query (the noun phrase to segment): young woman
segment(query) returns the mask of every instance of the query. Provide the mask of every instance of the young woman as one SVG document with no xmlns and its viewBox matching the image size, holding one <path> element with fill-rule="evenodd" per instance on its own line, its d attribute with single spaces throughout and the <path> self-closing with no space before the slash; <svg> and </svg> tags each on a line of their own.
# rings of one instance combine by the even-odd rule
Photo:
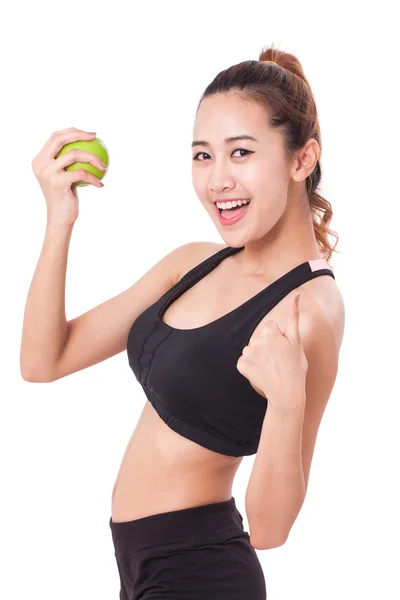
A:
<svg viewBox="0 0 400 600">
<path fill-rule="evenodd" d="M 89 367 L 126 349 L 132 371 L 146 394 L 146 403 L 128 445 L 113 489 L 110 525 L 121 582 L 120 599 L 266 599 L 265 579 L 255 550 L 283 545 L 304 501 L 317 432 L 336 377 L 344 324 L 343 302 L 328 261 L 334 249 L 329 243 L 331 204 L 319 194 L 321 138 L 314 98 L 297 58 L 271 47 L 261 52 L 259 61 L 244 61 L 218 74 L 201 98 L 195 118 L 193 148 L 193 181 L 196 193 L 225 243 L 193 242 L 174 249 L 127 290 L 69 322 L 65 318 L 65 275 L 70 238 L 78 213 L 78 200 L 72 183 L 82 179 L 100 187 L 99 179 L 85 171 L 65 172 L 64 167 L 80 160 L 102 168 L 96 156 L 74 149 L 58 159 L 54 158 L 64 144 L 77 140 L 93 139 L 96 135 L 72 128 L 54 133 L 32 163 L 46 200 L 48 220 L 44 245 L 27 298 L 21 349 L 21 374 L 28 381 L 50 382 Z M 245 497 L 248 533 L 231 494 L 234 477 L 243 457 L 257 453 Z"/>
</svg>

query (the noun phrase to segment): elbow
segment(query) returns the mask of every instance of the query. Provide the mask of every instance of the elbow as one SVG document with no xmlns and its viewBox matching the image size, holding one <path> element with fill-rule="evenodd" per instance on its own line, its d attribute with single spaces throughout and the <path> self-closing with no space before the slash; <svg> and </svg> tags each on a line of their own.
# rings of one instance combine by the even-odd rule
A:
<svg viewBox="0 0 400 600">
<path fill-rule="evenodd" d="M 37 372 L 25 370 L 20 367 L 20 371 L 22 379 L 27 382 L 38 383 L 49 383 L 56 380 L 56 378 L 47 374 L 42 374 Z"/>
<path fill-rule="evenodd" d="M 279 534 L 264 536 L 256 536 L 254 535 L 250 537 L 250 541 L 252 546 L 256 549 L 261 550 L 265 550 L 275 548 L 284 545 L 288 538 L 288 533 L 284 534 L 280 532 Z"/>
</svg>

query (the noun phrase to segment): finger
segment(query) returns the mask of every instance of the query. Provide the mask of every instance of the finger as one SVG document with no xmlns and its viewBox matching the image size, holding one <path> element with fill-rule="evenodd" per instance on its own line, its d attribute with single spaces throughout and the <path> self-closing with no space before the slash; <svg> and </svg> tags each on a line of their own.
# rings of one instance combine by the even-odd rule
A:
<svg viewBox="0 0 400 600">
<path fill-rule="evenodd" d="M 92 140 L 96 137 L 96 133 L 92 132 L 88 132 L 74 128 L 63 130 L 58 132 L 54 132 L 43 149 L 42 152 L 43 157 L 48 161 L 55 158 L 58 153 L 66 144 L 78 141 L 85 141 Z"/>
<path fill-rule="evenodd" d="M 292 295 L 292 296 L 289 308 L 289 313 L 285 329 L 284 334 L 292 344 L 300 340 L 299 323 L 299 311 L 298 304 L 299 306 L 300 293 L 296 293 Z"/>
<path fill-rule="evenodd" d="M 276 322 L 272 319 L 266 319 L 263 324 L 263 326 L 261 330 L 261 336 L 264 337 L 271 334 L 277 334 L 275 333 L 281 334 L 283 333 Z"/>
<path fill-rule="evenodd" d="M 89 152 L 82 150 L 75 149 L 71 149 L 63 155 L 59 157 L 53 162 L 52 166 L 52 170 L 59 171 L 76 162 L 89 163 L 99 170 L 103 171 L 107 169 L 106 165 L 101 161 L 99 157 Z"/>
<path fill-rule="evenodd" d="M 59 131 L 55 131 L 53 132 L 40 152 L 40 154 L 45 154 L 48 148 L 51 143 L 56 137 L 56 136 L 68 134 L 69 132 L 78 131 L 78 129 L 74 127 L 70 127 Z"/>
<path fill-rule="evenodd" d="M 65 172 L 65 176 L 61 175 L 65 181 L 69 184 L 78 183 L 76 182 L 82 181 L 93 184 L 97 187 L 103 187 L 104 185 L 96 176 L 83 169 L 79 169 L 69 172 Z"/>
</svg>

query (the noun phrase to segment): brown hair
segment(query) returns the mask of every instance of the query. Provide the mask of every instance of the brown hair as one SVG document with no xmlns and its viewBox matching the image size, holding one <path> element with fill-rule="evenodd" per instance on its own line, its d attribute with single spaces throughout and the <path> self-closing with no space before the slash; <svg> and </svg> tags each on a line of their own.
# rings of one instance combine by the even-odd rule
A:
<svg viewBox="0 0 400 600">
<path fill-rule="evenodd" d="M 272 46 L 262 49 L 258 61 L 250 60 L 234 65 L 220 72 L 206 88 L 199 102 L 198 109 L 203 99 L 214 94 L 234 92 L 244 99 L 257 102 L 266 108 L 271 115 L 268 121 L 269 126 L 280 129 L 284 135 L 285 150 L 290 161 L 296 153 L 311 138 L 316 139 L 322 151 L 319 123 L 316 106 L 312 92 L 299 61 L 294 55 L 276 49 Z M 330 202 L 318 193 L 317 189 L 321 179 L 320 156 L 313 171 L 306 179 L 306 187 L 313 223 L 315 238 L 322 254 L 328 261 L 335 249 L 338 241 L 338 234 L 328 227 L 332 217 L 332 208 Z M 331 245 L 329 235 L 335 238 L 335 244 Z M 277 65 L 265 61 L 275 61 Z"/>
</svg>

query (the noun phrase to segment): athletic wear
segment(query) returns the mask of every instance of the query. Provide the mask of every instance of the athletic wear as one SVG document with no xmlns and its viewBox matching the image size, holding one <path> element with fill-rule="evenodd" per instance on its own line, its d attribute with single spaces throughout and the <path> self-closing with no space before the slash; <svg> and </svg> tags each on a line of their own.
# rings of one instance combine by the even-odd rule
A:
<svg viewBox="0 0 400 600">
<path fill-rule="evenodd" d="M 307 261 L 295 267 L 235 309 L 206 325 L 191 329 L 176 329 L 163 322 L 162 315 L 173 301 L 210 272 L 225 258 L 241 251 L 244 247 L 228 247 L 217 252 L 193 268 L 184 276 L 157 301 L 143 312 L 132 324 L 127 341 L 127 350 L 129 365 L 142 386 L 147 397 L 159 415 L 169 427 L 181 435 L 213 451 L 232 456 L 242 456 L 256 453 L 268 401 L 254 390 L 247 378 L 239 372 L 236 365 L 256 326 L 269 311 L 290 292 L 305 282 L 321 275 L 335 276 L 324 259 Z"/>
<path fill-rule="evenodd" d="M 249 534 L 243 530 L 243 519 L 236 507 L 235 501 L 232 496 L 230 500 L 152 515 L 131 521 L 114 523 L 110 517 L 110 524 L 121 585 L 119 599 L 124 600 L 266 600 L 266 586 L 263 571 L 255 550 L 250 542 Z"/>
</svg>

